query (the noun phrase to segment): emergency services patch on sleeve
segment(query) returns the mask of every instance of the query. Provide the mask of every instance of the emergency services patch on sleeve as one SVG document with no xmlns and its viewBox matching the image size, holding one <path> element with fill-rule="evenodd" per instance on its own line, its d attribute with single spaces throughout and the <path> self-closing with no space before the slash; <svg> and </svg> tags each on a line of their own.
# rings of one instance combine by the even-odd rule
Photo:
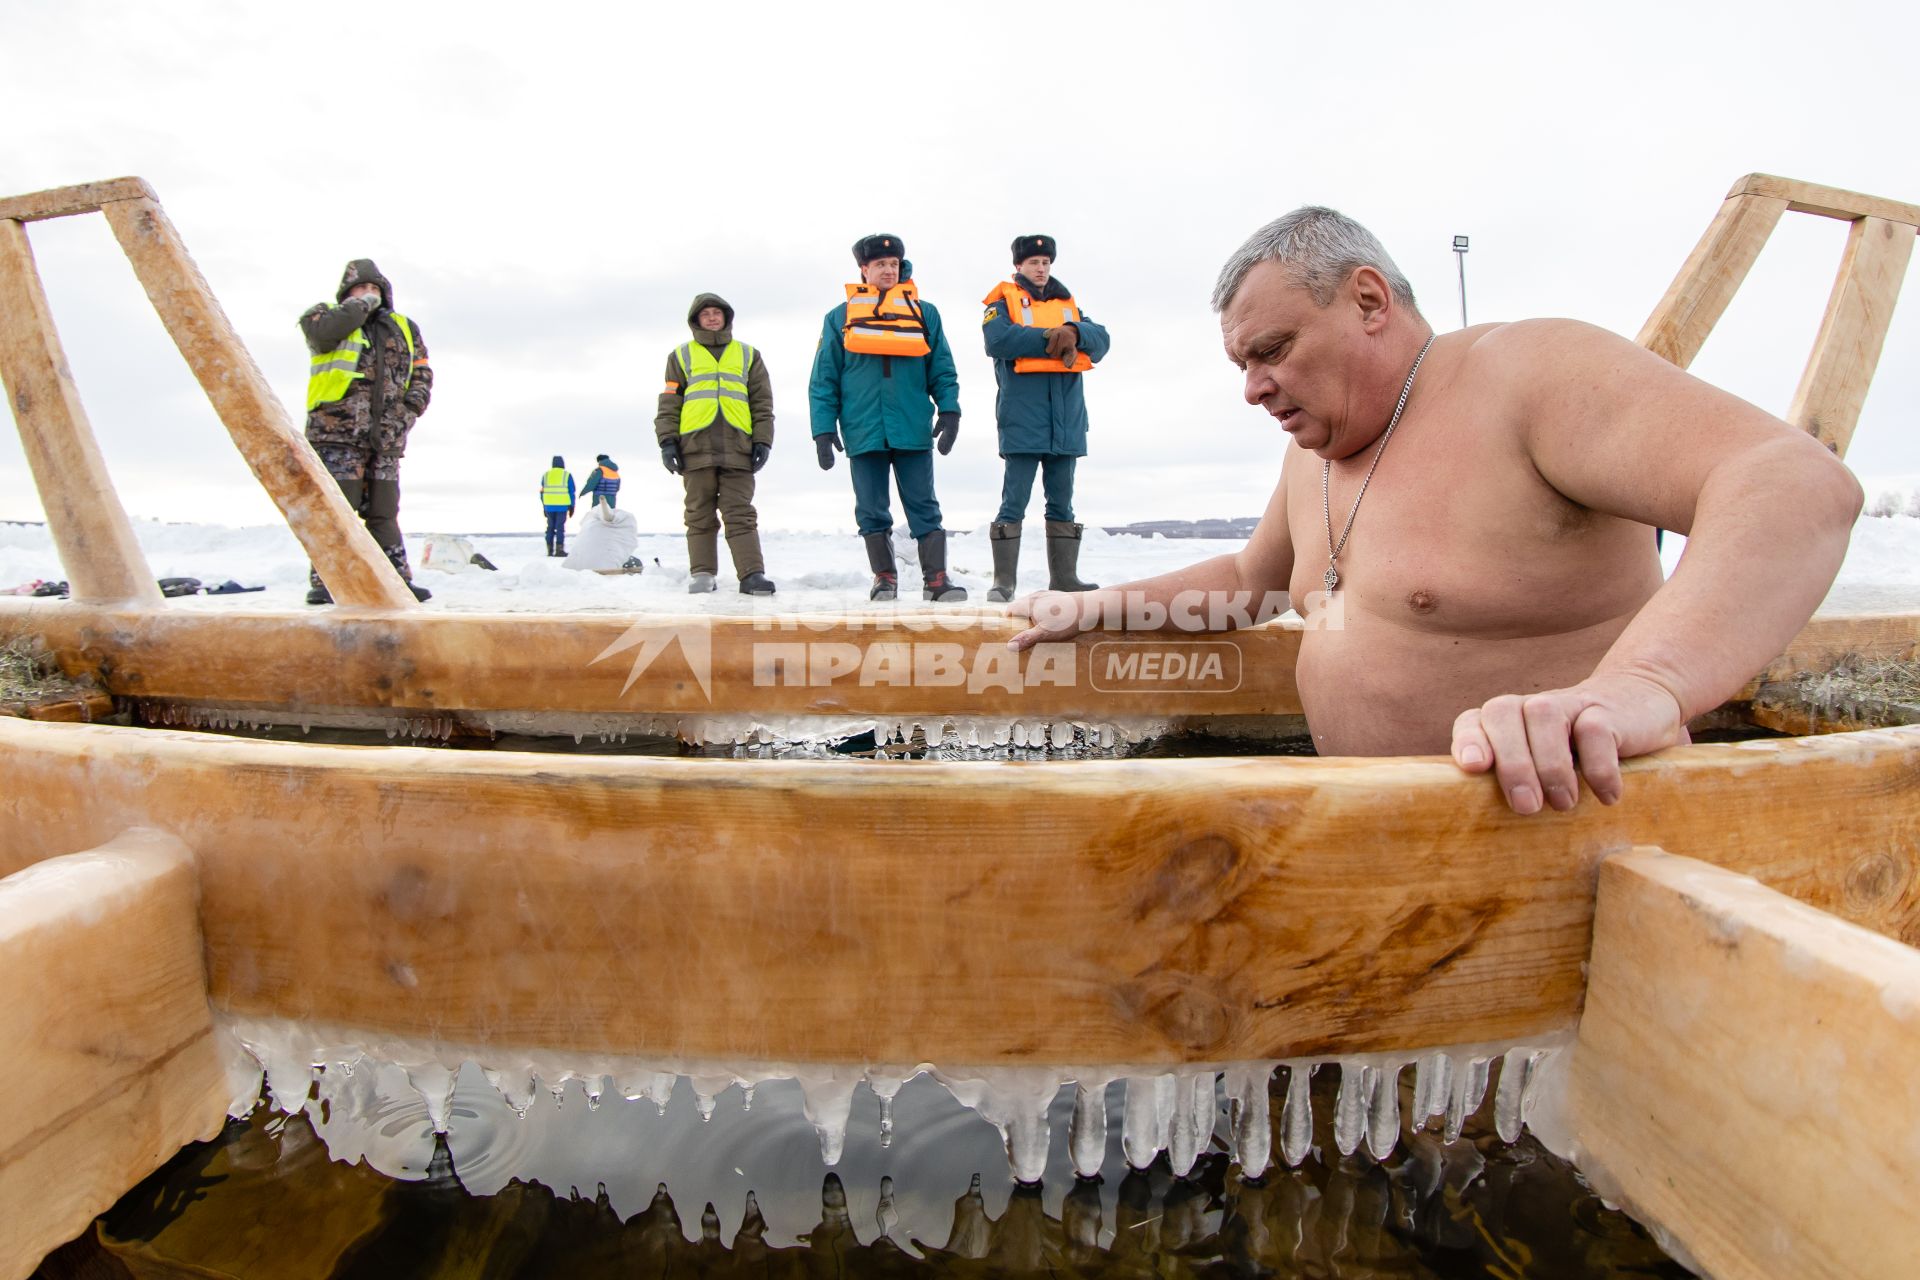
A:
<svg viewBox="0 0 1920 1280">
<path fill-rule="evenodd" d="M 997 305 L 987 307 L 982 319 L 983 324 L 990 323 L 999 316 L 999 310 Z"/>
</svg>

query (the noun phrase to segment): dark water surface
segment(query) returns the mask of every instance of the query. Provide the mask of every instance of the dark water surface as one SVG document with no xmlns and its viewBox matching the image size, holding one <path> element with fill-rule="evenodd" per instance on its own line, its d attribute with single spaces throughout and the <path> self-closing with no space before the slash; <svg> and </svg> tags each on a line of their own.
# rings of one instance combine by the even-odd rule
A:
<svg viewBox="0 0 1920 1280">
<path fill-rule="evenodd" d="M 579 1141 L 589 1120 L 578 1088 L 565 1105 L 573 1138 L 559 1147 L 530 1129 L 521 1152 L 552 1181 L 506 1178 L 499 1151 L 471 1150 L 466 1173 L 455 1153 L 495 1123 L 456 1103 L 450 1138 L 435 1140 L 419 1114 L 372 1118 L 383 1134 L 420 1142 L 421 1161 L 396 1177 L 332 1160 L 308 1119 L 259 1111 L 209 1143 L 193 1145 L 125 1197 L 83 1237 L 48 1260 L 37 1280 L 197 1277 L 334 1280 L 350 1277 L 746 1277 L 750 1278 L 1075 1276 L 1202 1280 L 1207 1277 L 1408 1277 L 1564 1280 L 1687 1276 L 1629 1218 L 1607 1209 L 1566 1166 L 1531 1140 L 1501 1144 L 1484 1115 L 1451 1147 L 1429 1132 L 1410 1134 L 1384 1163 L 1332 1151 L 1333 1071 L 1314 1077 L 1319 1146 L 1299 1168 L 1244 1182 L 1216 1144 L 1186 1178 L 1173 1178 L 1163 1156 L 1143 1172 L 1112 1158 L 1100 1179 L 1079 1179 L 1051 1168 L 1044 1184 L 1013 1183 L 995 1130 L 922 1076 L 900 1091 L 893 1145 L 880 1145 L 876 1104 L 857 1107 L 843 1160 L 827 1172 L 794 1088 L 761 1087 L 749 1113 L 732 1092 L 709 1123 L 699 1120 L 690 1096 L 676 1095 L 663 1113 L 650 1102 L 603 1104 L 600 1137 Z M 624 1147 L 615 1187 L 567 1181 L 568 1162 L 605 1167 L 608 1143 Z"/>
</svg>

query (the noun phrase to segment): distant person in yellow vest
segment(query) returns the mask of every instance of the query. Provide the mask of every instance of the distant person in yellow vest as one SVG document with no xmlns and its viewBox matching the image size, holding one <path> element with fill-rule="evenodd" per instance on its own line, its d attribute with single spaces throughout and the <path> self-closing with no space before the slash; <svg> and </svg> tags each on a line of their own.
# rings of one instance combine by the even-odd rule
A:
<svg viewBox="0 0 1920 1280">
<path fill-rule="evenodd" d="M 863 280 L 846 286 L 846 300 L 826 313 L 810 381 L 811 428 L 821 469 L 832 469 L 836 449 L 847 453 L 854 491 L 857 528 L 865 543 L 873 576 L 870 600 L 896 600 L 898 575 L 893 547 L 889 479 L 895 482 L 920 559 L 924 600 L 965 601 L 968 593 L 948 576 L 946 536 L 933 481 L 933 449 L 948 455 L 957 437 L 960 418 L 957 371 L 936 307 L 920 300 L 900 237 L 882 233 L 861 238 L 852 249 Z"/>
<path fill-rule="evenodd" d="M 721 519 L 741 594 L 773 595 L 776 584 L 766 576 L 754 505 L 755 477 L 769 458 L 775 425 L 770 378 L 759 350 L 732 338 L 733 308 L 716 293 L 700 293 L 687 312 L 692 338 L 669 354 L 654 424 L 664 467 L 684 480 L 690 594 L 715 591 Z"/>
<path fill-rule="evenodd" d="M 1023 235 L 1011 243 L 1015 276 L 998 284 L 984 299 L 983 334 L 987 354 L 993 358 L 998 390 L 996 410 L 1000 454 L 1005 465 L 1001 508 L 989 529 L 995 577 L 987 599 L 1000 603 L 1014 599 L 1023 525 L 1037 470 L 1043 477 L 1049 590 L 1086 591 L 1098 585 L 1079 580 L 1077 570 L 1083 527 L 1074 520 L 1073 493 L 1076 462 L 1087 450 L 1088 419 L 1082 379 L 1110 348 L 1107 330 L 1081 313 L 1071 292 L 1051 273 L 1058 246 L 1051 235 Z"/>
<path fill-rule="evenodd" d="M 540 494 L 546 521 L 546 547 L 548 557 L 564 557 L 566 553 L 565 545 L 566 521 L 574 513 L 576 494 L 574 478 L 566 468 L 562 455 L 554 455 L 549 469 L 543 473 L 540 485 Z"/>
<path fill-rule="evenodd" d="M 433 379 L 427 348 L 415 322 L 393 310 L 393 287 L 371 259 L 348 262 L 336 293 L 336 305 L 315 304 L 298 319 L 311 356 L 306 437 L 378 545 L 421 601 L 431 593 L 413 583 L 398 518 L 400 496 L 398 468 L 412 427 L 430 403 Z M 329 604 L 333 597 L 311 566 L 308 604 Z"/>
</svg>

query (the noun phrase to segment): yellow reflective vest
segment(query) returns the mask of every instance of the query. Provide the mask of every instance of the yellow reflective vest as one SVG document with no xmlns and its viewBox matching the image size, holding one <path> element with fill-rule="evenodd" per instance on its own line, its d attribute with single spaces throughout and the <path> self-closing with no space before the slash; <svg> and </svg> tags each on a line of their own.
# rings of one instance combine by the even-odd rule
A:
<svg viewBox="0 0 1920 1280">
<path fill-rule="evenodd" d="M 359 370 L 360 360 L 371 345 L 363 328 L 357 328 L 345 337 L 338 347 L 329 352 L 312 355 L 306 407 L 310 411 L 320 405 L 339 401 L 347 395 L 355 380 L 367 376 Z M 416 341 L 412 324 L 403 314 L 391 313 L 408 346 L 409 360 L 404 383 L 410 387 L 412 369 L 422 362 L 417 357 Z"/>
<path fill-rule="evenodd" d="M 912 357 L 927 356 L 931 350 L 926 338 L 926 327 L 920 311 L 916 286 L 912 280 L 900 282 L 884 291 L 866 283 L 847 284 L 846 319 L 842 331 L 845 350 L 855 353 Z"/>
<path fill-rule="evenodd" d="M 1016 325 L 1046 329 L 1081 320 L 1081 316 L 1071 296 L 1036 302 L 1021 284 L 1002 280 L 982 301 L 990 306 L 1003 299 L 1007 307 L 1008 318 Z M 1091 360 L 1083 351 L 1075 350 L 1073 365 L 1048 357 L 1022 357 L 1014 361 L 1015 373 L 1054 372 L 1084 373 L 1094 368 Z"/>
<path fill-rule="evenodd" d="M 570 506 L 573 502 L 568 483 L 568 474 L 565 468 L 555 467 L 547 470 L 543 478 L 541 489 L 542 502 L 545 507 L 557 508 Z"/>
<path fill-rule="evenodd" d="M 716 358 L 710 348 L 698 342 L 683 343 L 676 353 L 687 382 L 682 394 L 679 427 L 680 435 L 688 435 L 708 427 L 719 417 L 748 435 L 753 433 L 747 390 L 747 374 L 755 355 L 754 348 L 733 339 Z"/>
</svg>

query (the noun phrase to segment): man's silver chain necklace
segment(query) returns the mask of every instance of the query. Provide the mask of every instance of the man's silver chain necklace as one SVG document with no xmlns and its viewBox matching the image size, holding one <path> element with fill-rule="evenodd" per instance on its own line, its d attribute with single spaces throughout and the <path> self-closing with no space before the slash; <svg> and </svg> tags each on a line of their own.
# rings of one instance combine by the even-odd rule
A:
<svg viewBox="0 0 1920 1280">
<path fill-rule="evenodd" d="M 1336 559 L 1343 552 L 1368 485 L 1387 444 L 1403 413 L 1420 366 L 1436 335 L 1430 335 L 1413 363 L 1392 416 L 1382 436 L 1336 545 L 1332 530 L 1330 507 L 1330 460 L 1323 459 L 1323 514 L 1326 526 L 1329 563 L 1324 576 L 1325 589 L 1330 594 L 1337 588 L 1340 578 Z"/>
</svg>

